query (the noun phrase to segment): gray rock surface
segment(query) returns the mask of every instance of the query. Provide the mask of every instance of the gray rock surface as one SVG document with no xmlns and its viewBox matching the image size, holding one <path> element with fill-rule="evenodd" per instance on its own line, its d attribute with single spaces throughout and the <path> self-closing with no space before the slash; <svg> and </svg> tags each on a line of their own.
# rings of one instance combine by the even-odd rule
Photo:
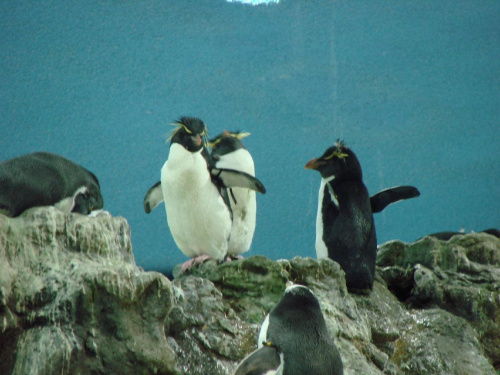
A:
<svg viewBox="0 0 500 375">
<path fill-rule="evenodd" d="M 500 240 L 488 234 L 474 234 L 452 238 L 448 243 L 427 237 L 410 245 L 394 240 L 379 248 L 377 278 L 371 295 L 354 295 L 347 292 L 343 271 L 335 261 L 304 258 L 276 261 L 259 256 L 217 265 L 210 261 L 183 275 L 176 271 L 174 282 L 155 272 L 144 272 L 135 265 L 130 240 L 130 231 L 126 220 L 103 213 L 94 218 L 73 214 L 64 214 L 53 208 L 35 208 L 14 219 L 0 215 L 0 374 L 231 374 L 239 360 L 256 347 L 259 327 L 266 314 L 280 298 L 288 280 L 310 287 L 320 301 L 329 330 L 341 353 L 346 374 L 493 374 L 500 365 L 499 319 L 500 315 Z"/>
<path fill-rule="evenodd" d="M 394 292 L 410 311 L 426 311 L 437 308 L 444 316 L 444 311 L 448 312 L 455 318 L 459 318 L 466 322 L 468 327 L 472 328 L 485 355 L 496 368 L 500 370 L 500 241 L 497 237 L 484 233 L 477 233 L 452 237 L 449 241 L 441 241 L 431 237 L 426 237 L 414 243 L 406 244 L 399 241 L 392 241 L 385 244 L 379 249 L 377 261 L 382 278 L 387 282 L 388 288 Z"/>
<path fill-rule="evenodd" d="M 53 207 L 30 209 L 17 218 L 10 219 L 0 214 L 0 374 L 126 374 L 175 373 L 175 353 L 168 344 L 163 329 L 165 320 L 173 306 L 173 290 L 169 281 L 161 274 L 141 271 L 135 264 L 130 241 L 130 230 L 125 218 L 112 218 L 107 212 L 91 218 L 77 214 L 65 214 Z"/>
</svg>

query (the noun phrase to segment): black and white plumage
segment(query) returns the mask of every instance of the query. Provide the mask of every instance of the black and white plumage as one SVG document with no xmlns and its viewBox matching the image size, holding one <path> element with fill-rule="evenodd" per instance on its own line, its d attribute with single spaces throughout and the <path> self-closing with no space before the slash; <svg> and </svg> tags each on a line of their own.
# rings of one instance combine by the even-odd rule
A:
<svg viewBox="0 0 500 375">
<path fill-rule="evenodd" d="M 386 206 L 397 201 L 419 196 L 419 192 L 416 188 L 409 186 L 401 186 L 385 190 L 375 195 L 370 198 L 368 191 L 362 180 L 362 173 L 361 166 L 354 152 L 339 141 L 333 146 L 327 149 L 321 157 L 310 161 L 306 164 L 306 168 L 318 170 L 321 174 L 322 178 L 319 192 L 316 225 L 316 252 L 318 258 L 329 257 L 339 263 L 345 272 L 347 287 L 352 291 L 358 291 L 371 290 L 373 285 L 377 247 L 376 234 L 373 213 L 382 211 Z"/>
<path fill-rule="evenodd" d="M 263 189 L 262 183 L 253 177 L 242 172 L 213 167 L 202 138 L 206 136 L 207 128 L 201 119 L 190 117 L 182 117 L 175 123 L 177 127 L 171 139 L 169 156 L 161 171 L 161 181 L 152 186 L 148 191 L 144 199 L 144 208 L 146 213 L 150 212 L 162 202 L 165 202 L 168 225 L 175 243 L 184 254 L 193 259 L 183 264 L 183 270 L 187 269 L 195 262 L 200 262 L 211 257 L 220 262 L 226 257 L 232 224 L 232 215 L 227 188 L 237 186 L 244 186 L 258 191 Z"/>
<path fill-rule="evenodd" d="M 284 294 L 280 300 L 267 316 L 261 328 L 258 343 L 259 348 L 244 359 L 235 370 L 234 375 L 257 375 L 272 374 L 295 375 L 311 374 L 322 375 L 343 375 L 343 364 L 338 350 L 328 332 L 326 325 L 318 300 L 307 287 L 300 285 L 292 285 L 287 287 Z"/>
<path fill-rule="evenodd" d="M 283 371 L 284 355 L 276 347 L 269 342 L 268 342 L 251 353 L 240 363 L 233 374 L 234 375 L 282 375 Z"/>
<path fill-rule="evenodd" d="M 65 212 L 75 212 L 87 215 L 94 210 L 99 210 L 103 208 L 103 200 L 98 179 L 94 174 L 83 167 L 59 155 L 47 152 L 36 152 L 11 159 L 0 163 L 0 212 L 11 217 L 16 217 L 28 208 L 52 205 Z"/>
<path fill-rule="evenodd" d="M 251 245 L 256 225 L 256 215 L 257 211 L 256 194 L 254 190 L 243 187 L 229 188 L 229 202 L 233 215 L 231 234 L 228 246 L 228 257 L 237 256 L 249 250 Z M 209 145 L 212 147 L 211 157 L 215 168 L 220 168 L 240 171 L 255 177 L 255 168 L 253 158 L 243 144 L 241 140 L 250 134 L 239 132 L 233 133 L 226 131 L 209 141 Z M 262 192 L 266 192 L 263 188 Z"/>
</svg>

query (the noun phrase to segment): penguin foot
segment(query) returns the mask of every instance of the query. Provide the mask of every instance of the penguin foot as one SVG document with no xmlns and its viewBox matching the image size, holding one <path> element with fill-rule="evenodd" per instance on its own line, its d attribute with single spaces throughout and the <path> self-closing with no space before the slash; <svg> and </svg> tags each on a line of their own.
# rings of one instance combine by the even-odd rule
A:
<svg viewBox="0 0 500 375">
<path fill-rule="evenodd" d="M 207 260 L 211 259 L 213 258 L 209 255 L 205 254 L 205 255 L 198 256 L 191 259 L 183 263 L 181 269 L 181 273 L 183 273 L 189 269 L 191 269 L 194 265 L 199 264 L 201 264 Z"/>
<path fill-rule="evenodd" d="M 227 256 L 225 259 L 226 262 L 231 262 L 231 261 L 244 259 L 244 257 L 243 256 L 238 254 L 238 255 L 231 256 Z"/>
</svg>

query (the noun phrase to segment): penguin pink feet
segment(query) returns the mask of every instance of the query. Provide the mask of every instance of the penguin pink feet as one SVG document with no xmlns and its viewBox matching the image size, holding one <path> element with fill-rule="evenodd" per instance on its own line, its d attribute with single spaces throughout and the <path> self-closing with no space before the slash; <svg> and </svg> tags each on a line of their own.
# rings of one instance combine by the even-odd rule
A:
<svg viewBox="0 0 500 375">
<path fill-rule="evenodd" d="M 183 263 L 181 268 L 181 272 L 183 273 L 189 269 L 191 269 L 194 265 L 199 264 L 201 264 L 210 259 L 212 259 L 213 258 L 209 255 L 205 254 L 205 255 L 198 256 L 191 259 Z"/>
</svg>

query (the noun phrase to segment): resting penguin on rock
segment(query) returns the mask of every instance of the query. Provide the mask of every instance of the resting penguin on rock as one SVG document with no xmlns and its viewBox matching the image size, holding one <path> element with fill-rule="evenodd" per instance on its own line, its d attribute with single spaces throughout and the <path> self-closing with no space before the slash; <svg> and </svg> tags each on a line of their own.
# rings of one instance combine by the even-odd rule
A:
<svg viewBox="0 0 500 375">
<path fill-rule="evenodd" d="M 338 350 L 330 336 L 318 301 L 311 291 L 307 287 L 300 285 L 291 285 L 286 288 L 284 295 L 266 317 L 260 331 L 258 343 L 258 349 L 248 355 L 236 368 L 234 375 L 269 375 L 273 374 L 294 375 L 312 374 L 317 375 L 343 375 L 343 364 Z"/>
<path fill-rule="evenodd" d="M 5 161 L 0 164 L 0 212 L 11 217 L 16 217 L 28 208 L 52 205 L 67 213 L 75 212 L 87 215 L 94 210 L 103 209 L 103 200 L 98 180 L 94 174 L 81 166 L 61 156 L 46 152 L 36 152 Z"/>
<path fill-rule="evenodd" d="M 345 273 L 347 287 L 351 292 L 372 290 L 375 271 L 377 244 L 373 213 L 382 211 L 385 207 L 394 202 L 419 196 L 419 191 L 413 186 L 401 186 L 388 189 L 369 197 L 367 189 L 362 180 L 362 172 L 360 164 L 354 152 L 345 146 L 340 140 L 333 146 L 328 148 L 320 158 L 313 159 L 306 164 L 305 168 L 318 170 L 322 177 L 319 193 L 316 226 L 316 251 L 318 259 L 328 257 L 340 264 Z"/>
<path fill-rule="evenodd" d="M 228 257 L 241 257 L 241 254 L 249 250 L 251 245 L 256 225 L 256 214 L 257 210 L 256 201 L 256 194 L 254 190 L 244 188 L 236 187 L 229 189 L 229 202 L 233 215 L 231 234 L 228 246 Z M 243 144 L 241 140 L 251 134 L 240 132 L 233 133 L 226 131 L 209 141 L 209 145 L 212 149 L 211 156 L 214 167 L 235 170 L 243 172 L 255 177 L 255 169 L 252 156 Z"/>
<path fill-rule="evenodd" d="M 164 200 L 165 204 L 168 225 L 175 243 L 184 254 L 192 259 L 183 264 L 182 271 L 186 270 L 196 263 L 200 263 L 209 258 L 222 262 L 226 256 L 232 227 L 232 214 L 227 189 L 234 187 L 243 187 L 263 192 L 265 190 L 261 182 L 246 173 L 214 167 L 211 162 L 203 141 L 206 136 L 207 130 L 203 121 L 193 117 L 182 117 L 174 123 L 177 127 L 171 138 L 170 150 L 168 158 L 161 171 L 161 181 L 152 186 L 148 191 L 144 199 L 144 209 L 147 214 Z"/>
</svg>

